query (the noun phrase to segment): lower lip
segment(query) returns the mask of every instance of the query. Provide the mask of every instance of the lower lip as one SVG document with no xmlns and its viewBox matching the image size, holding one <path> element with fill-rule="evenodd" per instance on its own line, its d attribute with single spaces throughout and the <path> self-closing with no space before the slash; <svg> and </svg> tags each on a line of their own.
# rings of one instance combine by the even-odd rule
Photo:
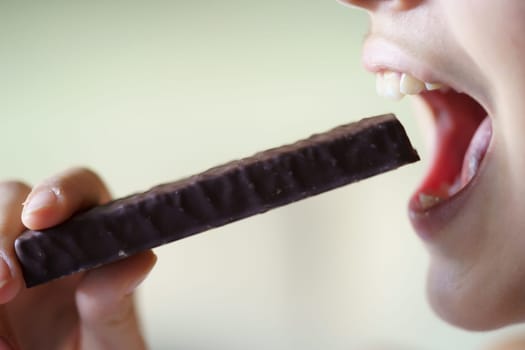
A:
<svg viewBox="0 0 525 350">
<path fill-rule="evenodd" d="M 423 240 L 427 241 L 435 239 L 442 233 L 447 226 L 453 224 L 455 216 L 461 213 L 468 204 L 472 193 L 476 191 L 476 187 L 482 176 L 486 168 L 486 164 L 490 162 L 492 139 L 492 135 L 487 141 L 487 149 L 482 159 L 478 169 L 474 176 L 465 186 L 452 196 L 427 209 L 422 209 L 419 203 L 419 193 L 415 193 L 410 200 L 408 209 L 411 222 L 416 232 Z"/>
</svg>

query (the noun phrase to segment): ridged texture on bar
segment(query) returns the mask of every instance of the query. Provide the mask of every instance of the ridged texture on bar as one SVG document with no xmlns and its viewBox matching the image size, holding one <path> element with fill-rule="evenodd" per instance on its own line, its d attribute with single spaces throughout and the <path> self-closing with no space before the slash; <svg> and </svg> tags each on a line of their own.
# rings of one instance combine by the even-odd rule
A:
<svg viewBox="0 0 525 350">
<path fill-rule="evenodd" d="M 280 206 L 417 161 L 419 157 L 411 145 L 402 126 L 393 115 L 382 115 L 339 127 L 323 134 L 319 134 L 293 144 L 259 153 L 252 157 L 232 162 L 197 175 L 172 183 L 158 186 L 146 192 L 120 199 L 79 214 L 59 226 L 40 231 L 26 231 L 15 241 L 15 249 L 22 267 L 26 286 L 33 286 L 79 271 L 96 267 L 153 247 L 177 240 Z"/>
</svg>

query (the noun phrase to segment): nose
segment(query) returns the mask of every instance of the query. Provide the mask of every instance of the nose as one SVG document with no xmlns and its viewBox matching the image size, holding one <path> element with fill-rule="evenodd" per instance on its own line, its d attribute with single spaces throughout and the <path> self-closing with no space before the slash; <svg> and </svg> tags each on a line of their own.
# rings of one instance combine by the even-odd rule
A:
<svg viewBox="0 0 525 350">
<path fill-rule="evenodd" d="M 386 8 L 398 10 L 408 10 L 416 6 L 426 0 L 338 0 L 344 4 L 363 8 L 370 11 L 376 11 L 381 8 Z"/>
</svg>

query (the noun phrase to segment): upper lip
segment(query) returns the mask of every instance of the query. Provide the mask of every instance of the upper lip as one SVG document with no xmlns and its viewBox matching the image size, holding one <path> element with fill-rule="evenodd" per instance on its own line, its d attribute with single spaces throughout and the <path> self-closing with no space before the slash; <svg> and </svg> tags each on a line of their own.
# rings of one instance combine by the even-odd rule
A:
<svg viewBox="0 0 525 350">
<path fill-rule="evenodd" d="M 465 93 L 476 100 L 491 115 L 492 110 L 490 100 L 483 95 L 479 89 L 474 89 L 466 84 L 462 78 L 438 67 L 441 65 L 426 60 L 427 55 L 423 52 L 417 52 L 416 45 L 409 47 L 405 47 L 399 44 L 395 41 L 376 33 L 373 33 L 368 35 L 364 43 L 362 55 L 362 62 L 366 70 L 375 73 L 386 71 L 394 71 L 409 74 L 421 81 L 431 83 L 439 83 L 451 88 L 455 91 Z"/>
<path fill-rule="evenodd" d="M 407 73 L 424 82 L 437 83 L 441 83 L 459 91 L 459 86 L 452 81 L 446 81 L 445 77 L 420 59 L 414 58 L 414 54 L 408 54 L 406 50 L 386 39 L 377 35 L 371 35 L 365 40 L 363 49 L 362 60 L 363 64 L 368 71 L 375 73 L 386 70 L 397 71 L 403 73 Z"/>
</svg>

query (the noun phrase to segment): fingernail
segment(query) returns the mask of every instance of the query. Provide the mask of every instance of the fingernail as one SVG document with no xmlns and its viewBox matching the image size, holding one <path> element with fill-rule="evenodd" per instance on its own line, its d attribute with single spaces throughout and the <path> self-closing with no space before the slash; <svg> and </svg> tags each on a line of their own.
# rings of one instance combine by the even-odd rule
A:
<svg viewBox="0 0 525 350">
<path fill-rule="evenodd" d="M 51 189 L 47 189 L 43 190 L 40 190 L 30 196 L 24 204 L 23 214 L 24 216 L 32 213 L 47 207 L 49 207 L 55 204 L 57 200 L 57 196 L 56 192 Z"/>
<path fill-rule="evenodd" d="M 8 264 L 7 263 L 3 257 L 0 257 L 0 288 L 1 288 L 7 284 L 11 278 L 11 271 Z"/>
</svg>

